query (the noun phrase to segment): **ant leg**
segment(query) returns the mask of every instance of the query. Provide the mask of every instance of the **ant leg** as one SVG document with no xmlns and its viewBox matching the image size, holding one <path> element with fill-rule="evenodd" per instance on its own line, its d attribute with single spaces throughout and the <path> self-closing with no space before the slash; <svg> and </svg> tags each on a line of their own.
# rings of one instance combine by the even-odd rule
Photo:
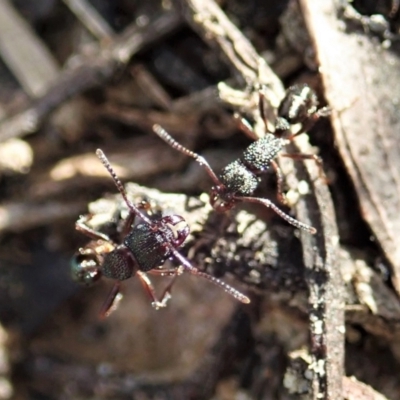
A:
<svg viewBox="0 0 400 400">
<path fill-rule="evenodd" d="M 259 93 L 259 112 L 264 124 L 266 133 L 270 133 L 275 135 L 275 132 L 268 127 L 273 124 L 269 121 L 271 121 L 275 120 L 277 118 L 276 114 L 272 110 L 270 102 L 267 99 L 265 93 L 260 90 Z M 266 104 L 270 104 L 267 108 Z M 268 114 L 267 110 L 269 110 Z"/>
<path fill-rule="evenodd" d="M 306 122 L 302 124 L 301 129 L 297 132 L 286 137 L 286 139 L 291 140 L 295 137 L 305 132 L 308 132 L 315 124 L 321 117 L 325 117 L 329 116 L 332 112 L 330 107 L 326 106 L 318 110 L 312 115 L 310 116 Z"/>
<path fill-rule="evenodd" d="M 256 141 L 259 139 L 250 124 L 245 118 L 241 117 L 238 113 L 234 113 L 233 116 L 234 119 L 238 128 L 239 129 L 243 132 L 251 139 Z"/>
<path fill-rule="evenodd" d="M 165 308 L 169 299 L 171 298 L 171 290 L 174 283 L 178 275 L 175 268 L 175 275 L 173 278 L 164 290 L 162 294 L 160 299 L 157 298 L 157 295 L 153 285 L 147 274 L 141 271 L 137 271 L 137 274 L 147 294 L 148 294 L 152 301 L 151 305 L 157 310 L 161 308 Z"/>
<path fill-rule="evenodd" d="M 256 203 L 261 204 L 272 209 L 276 213 L 290 224 L 300 229 L 308 232 L 314 234 L 318 231 L 313 227 L 308 225 L 301 222 L 296 219 L 291 217 L 283 211 L 268 199 L 255 198 L 251 197 L 239 197 L 235 197 L 235 199 L 239 201 Z"/>
<path fill-rule="evenodd" d="M 178 273 L 176 268 L 158 268 L 160 269 L 155 269 L 147 271 L 147 274 L 149 274 L 157 276 L 169 276 L 180 275 L 179 270 Z"/>
<path fill-rule="evenodd" d="M 283 175 L 281 169 L 274 159 L 269 162 L 272 166 L 276 174 L 277 178 L 277 194 L 278 200 L 283 204 L 288 206 L 288 202 L 283 192 Z"/>
<path fill-rule="evenodd" d="M 100 318 L 104 319 L 105 318 L 107 317 L 116 309 L 117 305 L 122 298 L 122 294 L 120 292 L 120 283 L 118 280 L 114 285 L 102 306 L 100 312 Z"/>
<path fill-rule="evenodd" d="M 292 154 L 284 153 L 283 154 L 279 154 L 279 156 L 290 158 L 294 160 L 313 160 L 316 164 L 319 170 L 319 176 L 327 185 L 329 182 L 324 172 L 323 167 L 323 163 L 322 159 L 318 156 L 314 154 L 310 154 L 296 153 Z"/>
<path fill-rule="evenodd" d="M 84 216 L 80 216 L 75 225 L 76 230 L 77 230 L 81 232 L 92 239 L 97 240 L 103 240 L 107 242 L 112 242 L 108 235 L 90 228 L 87 224 L 92 218 L 92 215 L 82 215 Z"/>
<path fill-rule="evenodd" d="M 199 270 L 191 264 L 189 260 L 188 260 L 183 256 L 175 249 L 171 247 L 171 250 L 174 256 L 181 264 L 183 268 L 191 274 L 202 277 L 213 283 L 221 288 L 226 292 L 241 302 L 246 304 L 250 303 L 250 299 L 237 290 L 226 283 L 206 273 Z"/>
</svg>

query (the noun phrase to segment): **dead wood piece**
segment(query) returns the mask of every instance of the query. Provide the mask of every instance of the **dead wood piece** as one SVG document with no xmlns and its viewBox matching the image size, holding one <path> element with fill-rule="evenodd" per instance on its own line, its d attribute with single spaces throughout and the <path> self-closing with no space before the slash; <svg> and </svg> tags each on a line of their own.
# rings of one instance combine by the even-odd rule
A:
<svg viewBox="0 0 400 400">
<path fill-rule="evenodd" d="M 114 33 L 112 29 L 109 25 L 89 2 L 85 0 L 63 0 L 64 2 L 79 19 L 88 30 L 99 40 L 104 40 L 111 41 L 114 35 Z"/>
<path fill-rule="evenodd" d="M 319 177 L 317 165 L 305 162 L 302 166 L 298 165 L 298 174 L 294 175 L 290 165 L 282 161 L 282 167 L 291 188 L 300 187 L 301 179 L 306 179 L 312 199 L 308 195 L 302 196 L 295 206 L 296 214 L 300 220 L 317 228 L 318 232 L 315 236 L 307 235 L 302 232 L 301 237 L 303 248 L 303 256 L 305 267 L 305 278 L 308 285 L 310 309 L 311 353 L 316 359 L 312 362 L 320 365 L 313 376 L 314 397 L 328 399 L 340 399 L 342 395 L 341 380 L 344 370 L 344 335 L 345 331 L 344 320 L 345 292 L 339 265 L 339 239 L 332 200 L 327 186 Z M 295 143 L 296 152 L 307 153 L 312 153 L 307 138 L 303 136 L 298 138 Z"/>
<path fill-rule="evenodd" d="M 0 143 L 0 174 L 6 173 L 7 174 L 13 173 L 14 174 L 23 174 L 28 172 L 33 162 L 33 152 L 31 146 L 26 142 L 22 140 L 18 139 L 11 139 L 5 142 Z"/>
<path fill-rule="evenodd" d="M 61 219 L 70 218 L 78 214 L 84 210 L 85 204 L 83 201 L 79 202 L 60 202 L 52 201 L 36 204 L 34 204 L 29 200 L 25 202 L 15 202 L 7 204 L 3 203 L 0 207 L 0 232 L 9 231 L 16 232 L 20 232 L 34 227 L 41 226 L 52 223 Z"/>
<path fill-rule="evenodd" d="M 154 101 L 154 104 L 160 107 L 165 110 L 171 110 L 172 101 L 171 97 L 165 89 L 161 85 L 146 67 L 142 64 L 136 65 L 131 69 L 131 76 L 135 79 L 139 86 L 142 90 L 150 99 Z"/>
<path fill-rule="evenodd" d="M 396 294 L 392 291 L 378 274 L 373 270 L 372 266 L 368 265 L 365 259 L 365 255 L 352 249 L 342 247 L 340 253 L 340 267 L 344 281 L 349 285 L 351 285 L 354 292 L 354 299 L 348 299 L 348 305 L 354 305 L 358 303 L 361 305 L 366 306 L 371 314 L 378 316 L 389 322 L 400 322 L 400 303 Z"/>
<path fill-rule="evenodd" d="M 312 378 L 312 395 L 314 399 L 340 399 L 342 395 L 342 380 L 344 365 L 344 291 L 342 279 L 338 266 L 339 239 L 331 196 L 325 183 L 320 181 L 310 186 L 312 195 L 301 199 L 295 207 L 299 220 L 318 228 L 319 234 L 314 237 L 302 232 L 303 255 L 305 266 L 305 277 L 309 290 L 311 342 L 311 352 L 314 359 L 313 363 L 319 366 Z M 193 0 L 179 1 L 183 8 L 190 24 L 209 42 L 219 48 L 245 83 L 255 88 L 261 85 L 269 86 L 272 93 L 265 93 L 271 104 L 276 108 L 283 96 L 283 85 L 241 33 L 226 17 L 216 3 L 211 0 L 203 1 Z M 288 184 L 295 189 L 300 180 L 318 181 L 317 167 L 308 164 L 297 174 L 292 173 L 293 164 L 286 161 L 282 163 L 285 167 L 284 172 L 289 175 Z M 296 147 L 303 153 L 312 153 L 307 141 L 296 140 Z M 255 121 L 260 121 L 257 106 L 252 112 Z"/>
<path fill-rule="evenodd" d="M 323 367 L 322 365 L 317 365 L 313 364 L 313 357 L 304 350 L 293 351 L 289 356 L 289 365 L 286 372 L 283 383 L 284 387 L 290 392 L 288 393 L 299 395 L 302 400 L 312 399 L 313 388 L 312 387 L 313 376 L 315 373 L 315 369 Z"/>
<path fill-rule="evenodd" d="M 138 399 L 153 400 L 187 400 L 192 392 L 192 388 L 184 382 L 166 382 L 161 379 L 149 377 L 144 374 L 122 373 L 108 364 L 99 362 L 97 366 L 83 364 L 69 360 L 67 362 L 50 356 L 31 356 L 25 363 L 30 379 L 29 387 L 42 394 L 55 398 L 63 397 L 68 398 L 81 399 L 90 397 L 99 400 L 125 400 L 134 396 Z"/>
<path fill-rule="evenodd" d="M 203 39 L 219 49 L 224 55 L 228 59 L 230 67 L 232 67 L 242 82 L 249 85 L 265 85 L 266 89 L 268 93 L 267 97 L 273 107 L 277 107 L 281 98 L 283 97 L 283 86 L 279 79 L 273 72 L 262 57 L 259 56 L 249 41 L 231 21 L 227 17 L 217 4 L 212 0 L 174 0 L 178 7 L 182 9 L 184 14 L 191 25 L 203 38 Z"/>
<path fill-rule="evenodd" d="M 135 126 L 150 131 L 154 124 L 159 124 L 164 127 L 167 131 L 180 133 L 185 139 L 185 141 L 192 139 L 195 135 L 195 131 L 199 131 L 199 117 L 197 113 L 193 112 L 189 114 L 181 115 L 175 113 L 155 111 L 153 110 L 144 110 L 130 107 L 128 108 L 109 104 L 100 109 L 99 112 L 106 117 L 112 118 L 125 124 Z"/>
<path fill-rule="evenodd" d="M 355 377 L 348 377 L 344 376 L 343 379 L 343 394 L 345 400 L 388 400 L 387 397 L 376 391 L 371 387 L 362 382 L 358 381 Z"/>
<path fill-rule="evenodd" d="M 182 164 L 183 158 L 176 158 L 176 154 L 171 150 L 167 149 L 159 142 L 154 137 L 138 137 L 130 141 L 125 141 L 107 153 L 117 172 L 122 178 L 126 178 L 137 180 L 143 180 L 162 171 L 176 171 Z M 71 178 L 77 175 L 88 176 L 97 176 L 108 177 L 107 172 L 98 161 L 94 153 L 75 156 L 62 160 L 50 170 L 50 177 L 56 181 Z"/>
<path fill-rule="evenodd" d="M 398 240 L 400 236 L 400 168 L 398 131 L 400 133 L 400 116 L 398 112 L 397 99 L 400 88 L 400 59 L 393 53 L 383 48 L 377 40 L 362 32 L 344 32 L 343 21 L 338 20 L 337 11 L 341 1 L 318 2 L 302 1 L 302 6 L 320 64 L 327 99 L 333 111 L 332 119 L 337 146 L 357 193 L 363 215 L 377 239 L 393 269 L 392 282 L 400 295 L 400 248 Z"/>
<path fill-rule="evenodd" d="M 57 79 L 59 72 L 59 67 L 57 62 L 47 48 L 37 36 L 32 29 L 13 7 L 8 0 L 0 1 L 0 51 L 2 58 L 16 77 L 23 88 L 31 97 L 36 98 L 44 94 L 48 89 Z"/>
<path fill-rule="evenodd" d="M 149 22 L 148 26 L 139 28 L 134 24 L 126 29 L 111 45 L 99 49 L 94 58 L 82 59 L 80 65 L 73 68 L 72 70 L 68 69 L 61 73 L 57 80 L 46 92 L 42 97 L 38 99 L 27 109 L 3 121 L 0 125 L 0 142 L 15 137 L 23 136 L 36 131 L 47 115 L 68 99 L 90 88 L 96 87 L 111 78 L 116 71 L 127 63 L 133 55 L 145 46 L 150 44 L 176 29 L 180 21 L 176 14 L 171 12 L 163 14 L 155 20 Z"/>
</svg>

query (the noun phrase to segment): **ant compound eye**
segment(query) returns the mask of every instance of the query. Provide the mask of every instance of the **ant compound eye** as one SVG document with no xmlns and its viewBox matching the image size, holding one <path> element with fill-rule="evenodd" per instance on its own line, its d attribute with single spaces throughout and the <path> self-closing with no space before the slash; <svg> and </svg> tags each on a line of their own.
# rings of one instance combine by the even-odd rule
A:
<svg viewBox="0 0 400 400">
<path fill-rule="evenodd" d="M 95 259 L 86 255 L 78 254 L 72 258 L 71 263 L 71 273 L 73 280 L 81 284 L 87 285 L 91 285 L 97 281 L 101 278 L 101 273 L 98 265 Z"/>
</svg>

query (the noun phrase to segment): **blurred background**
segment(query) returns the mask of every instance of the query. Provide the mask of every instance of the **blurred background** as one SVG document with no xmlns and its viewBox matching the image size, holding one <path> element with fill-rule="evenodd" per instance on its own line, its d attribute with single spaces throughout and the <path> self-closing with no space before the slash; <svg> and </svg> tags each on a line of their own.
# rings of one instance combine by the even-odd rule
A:
<svg viewBox="0 0 400 400">
<path fill-rule="evenodd" d="M 186 1 L 132 0 L 0 0 L 0 399 L 42 400 L 69 399 L 189 399 L 240 400 L 320 398 L 308 388 L 306 369 L 310 336 L 308 313 L 310 287 L 303 259 L 304 238 L 269 210 L 248 207 L 228 215 L 214 215 L 203 195 L 212 186 L 208 176 L 194 161 L 169 147 L 151 132 L 152 124 L 160 124 L 184 145 L 197 151 L 218 171 L 235 158 L 253 141 L 239 130 L 232 113 L 237 110 L 254 124 L 258 111 L 257 94 L 231 59 L 218 47 L 216 38 L 229 25 L 208 32 L 194 27 L 200 21 L 184 8 Z M 343 296 L 342 319 L 334 326 L 344 335 L 345 300 L 347 322 L 344 377 L 355 375 L 358 380 L 343 380 L 348 399 L 400 399 L 398 323 L 400 317 L 395 254 L 396 242 L 388 248 L 365 207 L 349 163 L 327 117 L 322 119 L 310 131 L 311 150 L 321 154 L 336 215 L 327 208 L 325 214 L 339 231 L 341 245 L 335 243 L 342 282 L 331 292 Z M 112 208 L 119 216 L 123 207 L 112 180 L 95 155 L 96 148 L 103 149 L 122 181 L 137 183 L 128 189 L 133 201 L 148 201 L 154 213 L 174 212 L 186 218 L 193 232 L 182 252 L 201 268 L 251 296 L 251 305 L 242 305 L 206 281 L 185 275 L 178 279 L 168 308 L 156 312 L 136 278 L 123 282 L 123 301 L 106 320 L 99 320 L 99 310 L 113 283 L 105 281 L 86 289 L 71 280 L 70 262 L 76 251 L 90 240 L 75 229 L 75 222 L 81 214 L 106 215 L 96 228 L 103 229 Z M 318 57 L 321 45 L 301 2 L 285 0 L 220 0 L 204 2 L 204 10 L 217 4 L 236 27 L 271 68 L 279 83 L 287 87 L 297 82 L 308 83 L 316 92 L 322 106 L 327 102 L 334 109 L 332 119 L 364 97 L 348 86 L 343 75 L 327 68 L 323 72 L 346 92 L 335 105 L 328 84 L 321 82 Z M 394 60 L 393 71 L 376 71 L 398 82 L 397 56 L 398 12 L 395 1 L 356 1 L 337 18 L 378 49 L 387 48 Z M 268 173 L 260 193 L 276 201 L 276 178 Z M 243 93 L 238 102 L 221 100 L 221 82 Z M 396 106 L 385 115 L 370 116 L 398 125 L 398 112 Z M 169 279 L 157 278 L 154 285 L 160 292 Z M 351 159 L 362 173 L 362 156 Z M 378 91 L 370 91 L 372 100 L 381 105 Z M 370 15 L 381 15 L 380 26 L 374 25 Z M 394 99 L 398 84 L 393 84 L 387 96 Z M 246 58 L 245 49 L 233 46 L 234 52 Z M 376 193 L 385 192 L 381 183 L 374 182 Z M 388 129 L 380 133 L 387 138 L 397 130 Z M 271 97 L 269 106 L 274 111 L 279 103 Z M 397 194 L 385 194 L 388 201 L 397 201 Z M 381 231 L 398 238 L 385 224 Z M 389 170 L 377 163 L 371 169 Z M 363 195 L 375 199 L 374 190 Z M 378 200 L 378 207 L 391 208 Z M 381 137 L 368 143 L 381 143 Z"/>
</svg>

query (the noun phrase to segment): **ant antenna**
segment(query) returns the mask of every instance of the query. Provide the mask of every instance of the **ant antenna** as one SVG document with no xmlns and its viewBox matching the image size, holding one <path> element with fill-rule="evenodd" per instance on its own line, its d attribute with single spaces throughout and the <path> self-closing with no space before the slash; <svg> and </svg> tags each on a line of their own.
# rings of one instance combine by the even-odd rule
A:
<svg viewBox="0 0 400 400">
<path fill-rule="evenodd" d="M 128 199 L 126 191 L 122 183 L 116 174 L 107 158 L 104 153 L 101 149 L 97 149 L 96 152 L 97 157 L 98 157 L 111 176 L 118 190 L 122 196 L 130 211 L 135 214 L 139 216 L 142 220 L 148 224 L 152 224 L 151 220 L 145 215 Z"/>
<path fill-rule="evenodd" d="M 311 234 L 316 234 L 317 231 L 316 228 L 301 222 L 296 219 L 291 217 L 284 212 L 278 207 L 274 203 L 267 199 L 256 198 L 250 197 L 242 197 L 237 196 L 235 199 L 246 202 L 251 202 L 261 204 L 272 209 L 276 213 L 283 219 L 287 221 L 290 224 L 300 229 L 308 232 Z"/>
<path fill-rule="evenodd" d="M 173 148 L 188 156 L 189 156 L 196 160 L 200 165 L 204 167 L 206 171 L 215 184 L 219 186 L 222 184 L 204 157 L 201 156 L 186 148 L 173 139 L 164 128 L 157 124 L 153 125 L 153 131 L 163 140 Z"/>
<path fill-rule="evenodd" d="M 206 273 L 199 270 L 195 267 L 184 257 L 175 249 L 171 247 L 171 250 L 173 254 L 181 263 L 186 270 L 193 275 L 199 276 L 204 278 L 218 286 L 227 293 L 232 296 L 239 301 L 245 304 L 250 304 L 250 299 L 246 296 L 226 283 Z"/>
</svg>

